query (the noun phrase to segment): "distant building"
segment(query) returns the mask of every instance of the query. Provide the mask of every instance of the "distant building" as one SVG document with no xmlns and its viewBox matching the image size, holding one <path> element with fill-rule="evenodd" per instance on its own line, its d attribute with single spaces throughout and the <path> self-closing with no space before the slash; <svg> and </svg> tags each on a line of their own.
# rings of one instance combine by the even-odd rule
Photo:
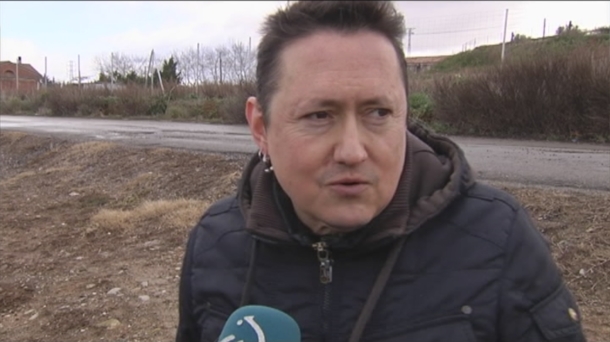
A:
<svg viewBox="0 0 610 342">
<path fill-rule="evenodd" d="M 43 77 L 32 65 L 25 63 L 14 63 L 10 61 L 0 61 L 0 91 L 5 92 L 14 92 L 18 90 L 21 92 L 29 92 L 39 90 L 43 81 Z"/>
<path fill-rule="evenodd" d="M 446 56 L 429 56 L 425 57 L 406 57 L 408 71 L 415 73 L 426 71 L 431 69 L 434 65 L 448 57 Z"/>
</svg>

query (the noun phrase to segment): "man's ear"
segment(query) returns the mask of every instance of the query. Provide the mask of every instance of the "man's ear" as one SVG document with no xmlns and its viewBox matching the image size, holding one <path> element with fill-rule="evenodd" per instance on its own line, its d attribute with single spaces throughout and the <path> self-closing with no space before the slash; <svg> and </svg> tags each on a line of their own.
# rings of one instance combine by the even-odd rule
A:
<svg viewBox="0 0 610 342">
<path fill-rule="evenodd" d="M 267 134 L 262 109 L 256 97 L 250 97 L 247 99 L 245 113 L 252 136 L 260 151 L 264 153 L 268 153 L 267 138 Z"/>
</svg>

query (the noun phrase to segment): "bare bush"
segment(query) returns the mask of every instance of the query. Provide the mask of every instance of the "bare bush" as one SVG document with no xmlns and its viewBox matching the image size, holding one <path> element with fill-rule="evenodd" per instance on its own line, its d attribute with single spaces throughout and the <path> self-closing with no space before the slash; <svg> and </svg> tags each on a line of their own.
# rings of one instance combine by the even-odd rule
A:
<svg viewBox="0 0 610 342">
<path fill-rule="evenodd" d="M 220 110 L 220 115 L 223 121 L 223 122 L 233 124 L 246 124 L 247 122 L 245 115 L 245 106 L 248 97 L 255 95 L 255 84 L 251 82 L 244 82 L 235 87 L 233 93 L 222 102 Z"/>
<path fill-rule="evenodd" d="M 241 83 L 254 81 L 256 65 L 256 54 L 249 46 L 242 42 L 238 41 L 214 47 L 192 46 L 180 51 L 175 51 L 170 54 L 178 61 L 178 70 L 185 85 L 201 85 L 207 83 Z M 161 62 L 170 56 L 153 56 L 152 67 L 149 71 L 150 56 L 130 56 L 119 53 L 113 53 L 108 56 L 96 58 L 97 69 L 100 74 L 113 75 L 116 79 L 120 74 L 124 77 L 131 74 L 138 77 L 154 76 L 152 70 L 161 68 Z"/>
<path fill-rule="evenodd" d="M 165 97 L 159 93 L 151 93 L 149 89 L 137 86 L 132 86 L 113 91 L 106 89 L 80 89 L 75 86 L 67 86 L 60 88 L 51 88 L 47 92 L 40 95 L 44 100 L 37 109 L 46 109 L 51 116 L 100 116 L 123 117 L 152 116 L 163 114 L 167 105 Z"/>
<path fill-rule="evenodd" d="M 610 52 L 607 46 L 601 45 L 595 48 L 585 47 L 566 52 L 555 52 L 547 50 L 539 50 L 527 58 L 509 60 L 503 65 L 487 68 L 462 77 L 455 75 L 436 78 L 434 96 L 436 119 L 451 125 L 461 133 L 500 136 L 522 137 L 551 136 L 568 138 L 589 137 L 609 137 L 610 116 Z"/>
<path fill-rule="evenodd" d="M 106 117 L 153 117 L 229 123 L 246 123 L 244 114 L 246 101 L 249 96 L 254 95 L 255 87 L 253 82 L 225 83 L 220 84 L 206 83 L 199 86 L 172 85 L 166 89 L 165 93 L 158 88 L 152 89 L 137 85 L 130 85 L 115 89 L 103 88 L 80 88 L 75 85 L 71 86 L 55 87 L 28 96 L 7 98 L 0 105 L 0 114 L 40 114 L 54 116 L 83 116 Z"/>
</svg>

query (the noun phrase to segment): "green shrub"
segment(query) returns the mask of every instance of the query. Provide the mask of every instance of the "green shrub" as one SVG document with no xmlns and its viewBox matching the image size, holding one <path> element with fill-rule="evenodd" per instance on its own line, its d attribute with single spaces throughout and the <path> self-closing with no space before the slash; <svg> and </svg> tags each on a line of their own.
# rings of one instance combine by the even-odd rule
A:
<svg viewBox="0 0 610 342">
<path fill-rule="evenodd" d="M 433 103 L 431 98 L 427 94 L 423 93 L 414 93 L 409 96 L 408 105 L 409 103 L 409 114 L 412 119 L 419 121 L 430 122 L 432 118 L 433 110 Z"/>
<path fill-rule="evenodd" d="M 132 111 L 133 115 L 138 115 L 138 113 L 142 113 L 150 116 L 154 116 L 161 115 L 165 114 L 168 107 L 168 100 L 165 96 L 161 95 L 157 95 L 152 98 L 144 97 L 140 98 L 139 101 L 135 101 L 130 105 L 134 106 Z"/>
<path fill-rule="evenodd" d="M 171 103 L 167 108 L 165 112 L 165 117 L 169 118 L 170 119 L 184 119 L 189 118 L 189 114 L 187 108 L 176 103 Z"/>
<path fill-rule="evenodd" d="M 0 100 L 0 114 L 5 114 L 30 115 L 38 113 L 46 99 L 46 92 L 42 91 L 26 94 L 7 96 Z"/>
</svg>

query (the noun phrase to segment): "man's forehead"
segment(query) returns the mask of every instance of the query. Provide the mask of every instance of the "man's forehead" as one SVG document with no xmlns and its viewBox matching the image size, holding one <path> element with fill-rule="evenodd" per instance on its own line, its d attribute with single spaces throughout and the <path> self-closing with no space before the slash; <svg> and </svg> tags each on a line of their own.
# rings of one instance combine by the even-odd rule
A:
<svg viewBox="0 0 610 342">
<path fill-rule="evenodd" d="M 390 41 L 381 36 L 364 35 L 360 36 L 343 36 L 336 34 L 329 34 L 325 36 L 321 33 L 314 37 L 304 38 L 285 47 L 279 56 L 278 71 L 281 78 L 288 77 L 283 81 L 292 82 L 295 76 L 308 78 L 318 73 L 324 73 L 336 71 L 358 71 L 394 73 L 400 69 L 396 52 Z"/>
<path fill-rule="evenodd" d="M 303 106 L 305 107 L 309 106 L 316 107 L 339 107 L 345 105 L 345 99 L 326 97 L 315 97 L 311 97 L 305 98 L 300 101 L 299 106 Z M 391 98 L 385 94 L 368 94 L 355 99 L 354 99 L 358 106 L 379 105 L 391 103 Z"/>
<path fill-rule="evenodd" d="M 346 53 L 354 53 L 351 56 L 385 57 L 387 63 L 391 60 L 387 57 L 396 57 L 396 52 L 391 41 L 380 33 L 369 30 L 363 29 L 352 32 L 341 32 L 333 30 L 325 30 L 317 31 L 296 39 L 283 47 L 279 55 L 280 60 L 288 60 L 291 64 L 295 59 L 306 60 L 302 57 L 308 57 L 307 60 L 311 62 L 324 62 L 346 56 Z M 383 55 L 378 53 L 383 51 Z"/>
</svg>

